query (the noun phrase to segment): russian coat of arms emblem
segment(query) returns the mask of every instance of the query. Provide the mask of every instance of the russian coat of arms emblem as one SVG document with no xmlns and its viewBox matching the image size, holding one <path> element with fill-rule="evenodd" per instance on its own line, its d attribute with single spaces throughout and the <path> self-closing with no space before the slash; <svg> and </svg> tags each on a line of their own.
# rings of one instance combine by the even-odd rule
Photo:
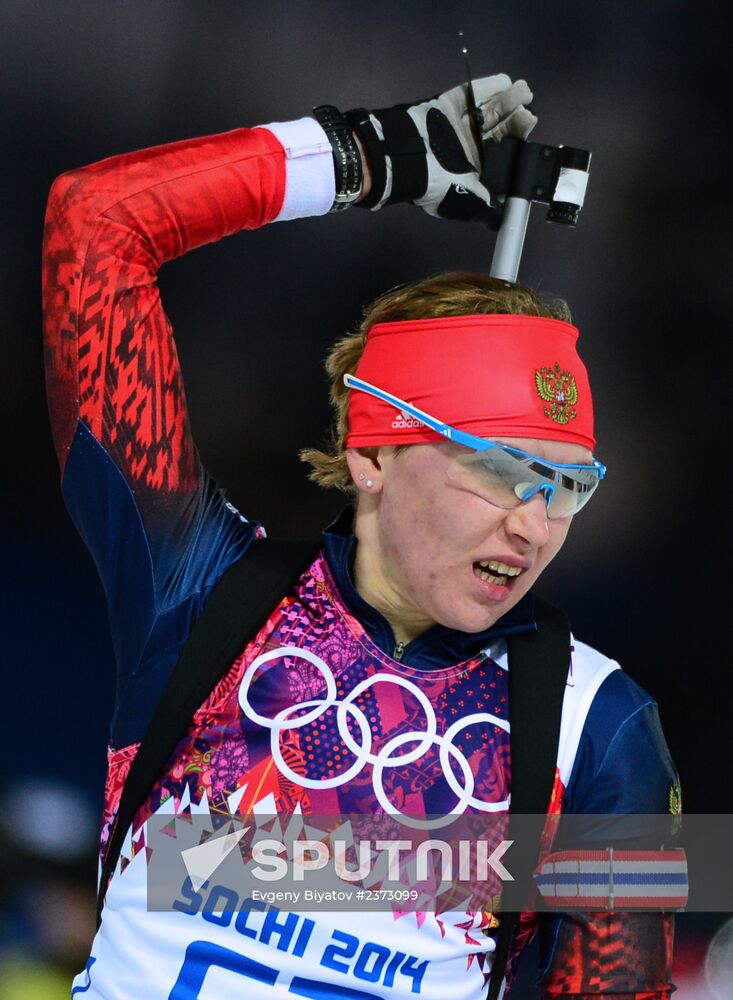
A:
<svg viewBox="0 0 733 1000">
<path fill-rule="evenodd" d="M 538 395 L 542 401 L 548 404 L 543 409 L 544 415 L 559 424 L 566 424 L 576 417 L 577 413 L 575 406 L 578 400 L 578 391 L 575 378 L 570 371 L 562 370 L 560 364 L 556 362 L 552 368 L 544 367 L 535 371 L 535 382 Z"/>
</svg>

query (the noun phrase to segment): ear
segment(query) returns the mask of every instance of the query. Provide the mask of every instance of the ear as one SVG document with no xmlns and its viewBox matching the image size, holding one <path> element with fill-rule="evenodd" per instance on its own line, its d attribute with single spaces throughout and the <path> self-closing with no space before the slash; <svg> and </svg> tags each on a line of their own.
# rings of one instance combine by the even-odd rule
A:
<svg viewBox="0 0 733 1000">
<path fill-rule="evenodd" d="M 379 494 L 382 490 L 384 474 L 383 460 L 385 448 L 376 447 L 354 448 L 346 449 L 346 459 L 353 482 L 359 492 L 369 495 Z"/>
</svg>

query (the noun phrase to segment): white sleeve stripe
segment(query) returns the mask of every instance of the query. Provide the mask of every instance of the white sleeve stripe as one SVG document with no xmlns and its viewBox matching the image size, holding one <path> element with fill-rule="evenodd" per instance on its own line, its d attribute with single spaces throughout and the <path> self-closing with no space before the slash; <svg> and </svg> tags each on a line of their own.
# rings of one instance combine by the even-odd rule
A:
<svg viewBox="0 0 733 1000">
<path fill-rule="evenodd" d="M 282 145 L 286 156 L 286 174 L 285 193 L 281 209 L 274 222 L 327 214 L 332 205 L 335 195 L 335 182 L 331 144 L 320 124 L 310 117 L 290 122 L 277 122 L 262 126 L 272 133 Z"/>
<path fill-rule="evenodd" d="M 601 685 L 609 675 L 621 667 L 617 662 L 603 657 L 595 651 L 577 642 L 571 636 L 571 641 L 575 646 L 575 652 L 572 657 L 574 668 L 576 665 L 591 668 L 588 672 L 582 668 L 571 673 L 566 689 L 562 712 L 558 756 L 558 766 L 563 784 L 567 787 L 572 771 L 586 719 L 592 703 Z M 584 661 L 586 652 L 592 654 L 592 661 L 586 665 Z"/>
</svg>

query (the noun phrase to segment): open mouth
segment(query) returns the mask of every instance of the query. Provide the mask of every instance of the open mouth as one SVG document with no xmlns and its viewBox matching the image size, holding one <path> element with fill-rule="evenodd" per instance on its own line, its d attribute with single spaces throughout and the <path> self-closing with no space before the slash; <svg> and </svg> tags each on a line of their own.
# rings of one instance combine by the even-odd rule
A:
<svg viewBox="0 0 733 1000">
<path fill-rule="evenodd" d="M 499 586 L 509 586 L 513 579 L 520 575 L 523 571 L 523 567 L 513 566 L 495 560 L 490 560 L 486 561 L 478 561 L 473 563 L 473 571 L 476 576 L 483 581 Z"/>
</svg>

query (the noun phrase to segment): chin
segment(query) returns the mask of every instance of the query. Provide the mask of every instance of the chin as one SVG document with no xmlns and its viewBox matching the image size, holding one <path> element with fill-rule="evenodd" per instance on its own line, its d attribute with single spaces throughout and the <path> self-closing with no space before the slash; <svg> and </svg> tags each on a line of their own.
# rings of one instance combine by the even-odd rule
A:
<svg viewBox="0 0 733 1000">
<path fill-rule="evenodd" d="M 478 633 L 484 631 L 496 623 L 499 619 L 510 607 L 501 608 L 478 608 L 456 611 L 436 620 L 448 628 L 467 633 Z"/>
<path fill-rule="evenodd" d="M 463 606 L 451 609 L 451 613 L 446 615 L 448 627 L 467 633 L 476 633 L 484 631 L 495 624 L 525 596 L 530 587 L 524 587 L 505 593 L 502 598 L 494 593 L 489 604 L 482 600 L 467 600 Z"/>
</svg>

